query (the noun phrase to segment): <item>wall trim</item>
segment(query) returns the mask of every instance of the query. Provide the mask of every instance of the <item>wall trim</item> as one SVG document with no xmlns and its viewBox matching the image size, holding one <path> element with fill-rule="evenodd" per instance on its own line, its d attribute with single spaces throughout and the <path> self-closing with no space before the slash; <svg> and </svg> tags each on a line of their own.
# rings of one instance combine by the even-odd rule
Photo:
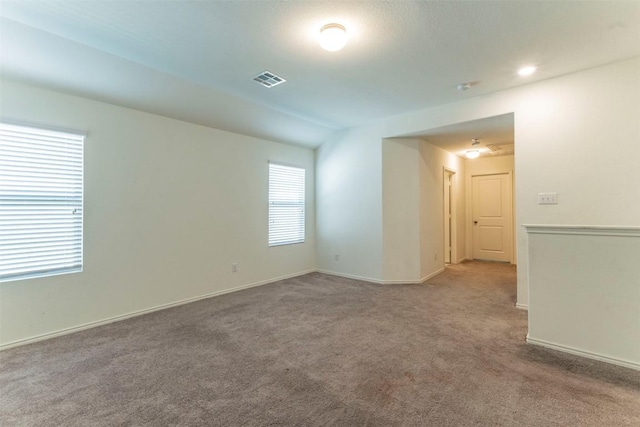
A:
<svg viewBox="0 0 640 427">
<path fill-rule="evenodd" d="M 420 283 L 423 283 L 428 280 L 440 274 L 445 271 L 445 267 L 444 267 L 440 269 L 430 274 L 429 274 L 421 279 Z"/>
<path fill-rule="evenodd" d="M 328 270 L 319 269 L 315 270 L 320 273 L 341 277 L 358 280 L 379 284 L 385 284 L 385 282 L 380 280 L 366 277 L 348 274 L 344 273 L 340 273 Z"/>
<path fill-rule="evenodd" d="M 318 271 L 311 269 L 278 277 L 242 285 L 235 287 L 218 291 L 169 303 L 159 305 L 149 308 L 111 317 L 104 319 L 66 328 L 51 332 L 17 340 L 0 345 L 0 351 L 57 337 L 97 327 L 162 310 L 202 300 L 267 284 L 290 278 L 297 277 Z"/>
<path fill-rule="evenodd" d="M 516 302 L 515 307 L 522 310 L 527 310 L 528 312 L 528 304 L 517 303 Z"/>
<path fill-rule="evenodd" d="M 566 346 L 561 345 L 543 340 L 532 338 L 527 334 L 526 342 L 529 344 L 540 346 L 551 349 L 575 355 L 616 365 L 636 370 L 640 370 L 640 363 L 620 359 L 602 355 Z"/>
<path fill-rule="evenodd" d="M 551 234 L 574 235 L 618 236 L 640 237 L 640 226 L 606 226 L 584 225 L 551 225 L 529 224 L 524 224 L 522 225 L 529 234 Z"/>
<path fill-rule="evenodd" d="M 365 281 L 367 282 L 385 285 L 400 284 L 420 284 L 433 277 L 445 271 L 445 267 L 438 270 L 418 280 L 413 279 L 397 280 L 381 280 L 364 277 L 360 276 L 320 269 L 316 270 L 317 272 L 330 275 L 352 279 Z"/>
<path fill-rule="evenodd" d="M 383 280 L 378 283 L 391 285 L 394 284 L 421 284 L 445 271 L 445 268 L 443 267 L 429 274 L 418 280 L 411 279 L 399 280 Z"/>
</svg>

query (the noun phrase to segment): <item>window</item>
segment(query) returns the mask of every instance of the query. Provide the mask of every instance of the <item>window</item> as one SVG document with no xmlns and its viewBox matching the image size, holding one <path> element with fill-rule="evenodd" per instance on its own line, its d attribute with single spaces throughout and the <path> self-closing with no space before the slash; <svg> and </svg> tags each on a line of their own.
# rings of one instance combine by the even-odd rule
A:
<svg viewBox="0 0 640 427">
<path fill-rule="evenodd" d="M 0 282 L 42 276 L 82 271 L 83 189 L 83 151 L 84 135 L 66 133 L 0 123 Z"/>
<path fill-rule="evenodd" d="M 301 243 L 305 242 L 305 170 L 301 168 L 269 163 L 269 246 L 274 246 Z"/>
</svg>

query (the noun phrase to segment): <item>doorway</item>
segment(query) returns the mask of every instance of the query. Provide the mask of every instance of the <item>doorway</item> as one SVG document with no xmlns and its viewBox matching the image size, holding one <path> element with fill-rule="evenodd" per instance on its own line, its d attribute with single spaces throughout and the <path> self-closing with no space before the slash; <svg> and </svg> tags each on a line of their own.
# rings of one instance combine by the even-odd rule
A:
<svg viewBox="0 0 640 427">
<path fill-rule="evenodd" d="M 482 175 L 475 175 L 471 176 L 472 208 L 472 253 L 473 259 L 505 262 L 513 262 L 513 217 L 512 186 L 512 172 Z"/>
<path fill-rule="evenodd" d="M 443 208 L 444 230 L 444 260 L 445 264 L 455 263 L 456 258 L 455 251 L 455 236 L 454 193 L 454 179 L 455 171 L 444 167 L 443 170 Z"/>
</svg>

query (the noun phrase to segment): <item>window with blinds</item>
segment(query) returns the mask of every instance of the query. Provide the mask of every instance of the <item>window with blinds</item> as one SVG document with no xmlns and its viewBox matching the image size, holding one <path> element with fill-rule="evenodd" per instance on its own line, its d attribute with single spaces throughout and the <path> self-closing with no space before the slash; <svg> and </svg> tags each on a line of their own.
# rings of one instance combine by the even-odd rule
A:
<svg viewBox="0 0 640 427">
<path fill-rule="evenodd" d="M 305 242 L 305 169 L 273 163 L 269 163 L 269 246 L 275 246 Z"/>
<path fill-rule="evenodd" d="M 84 135 L 74 134 L 0 123 L 0 282 L 49 275 L 82 271 L 83 205 L 83 151 Z"/>
</svg>

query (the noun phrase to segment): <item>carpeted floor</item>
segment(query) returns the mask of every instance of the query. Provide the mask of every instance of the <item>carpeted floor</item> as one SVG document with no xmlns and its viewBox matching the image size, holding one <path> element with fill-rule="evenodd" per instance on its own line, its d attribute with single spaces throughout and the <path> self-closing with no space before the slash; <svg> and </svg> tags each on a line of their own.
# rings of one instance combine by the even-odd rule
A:
<svg viewBox="0 0 640 427">
<path fill-rule="evenodd" d="M 171 426 L 445 426 L 482 425 L 527 426 L 581 425 L 598 426 L 640 425 L 640 372 L 527 345 L 524 341 L 526 334 L 526 312 L 515 309 L 515 267 L 503 264 L 470 262 L 447 268 L 446 272 L 421 285 L 378 285 L 316 273 L 170 309 L 0 353 L 0 426 Z"/>
</svg>

